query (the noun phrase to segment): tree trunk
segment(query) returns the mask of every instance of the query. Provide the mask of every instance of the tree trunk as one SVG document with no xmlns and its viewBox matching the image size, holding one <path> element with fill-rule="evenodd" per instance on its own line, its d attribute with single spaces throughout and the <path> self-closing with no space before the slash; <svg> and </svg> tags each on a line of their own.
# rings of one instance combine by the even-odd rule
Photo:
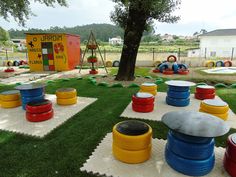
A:
<svg viewBox="0 0 236 177">
<path fill-rule="evenodd" d="M 122 80 L 131 81 L 135 79 L 134 72 L 135 74 L 135 66 L 138 50 L 143 32 L 144 32 L 146 21 L 145 15 L 143 15 L 137 10 L 131 10 L 133 9 L 129 10 L 129 15 L 127 23 L 125 30 L 124 38 L 124 42 L 121 56 L 119 68 L 118 73 L 115 79 L 116 80 Z"/>
</svg>

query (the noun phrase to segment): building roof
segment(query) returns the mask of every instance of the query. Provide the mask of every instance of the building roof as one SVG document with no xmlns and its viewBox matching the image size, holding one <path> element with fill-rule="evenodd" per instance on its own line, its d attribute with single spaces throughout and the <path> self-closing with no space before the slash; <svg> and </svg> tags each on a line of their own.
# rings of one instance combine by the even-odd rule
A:
<svg viewBox="0 0 236 177">
<path fill-rule="evenodd" d="M 51 32 L 53 33 L 49 33 L 41 32 L 43 33 L 38 32 L 34 33 L 27 32 L 24 34 L 29 35 L 56 35 L 54 34 L 59 35 L 67 35 L 81 37 L 79 35 L 66 33 L 54 32 L 56 33 Z"/>
<path fill-rule="evenodd" d="M 205 36 L 235 36 L 236 34 L 236 29 L 219 29 L 217 30 L 211 31 L 204 34 L 200 35 L 200 37 Z"/>
</svg>

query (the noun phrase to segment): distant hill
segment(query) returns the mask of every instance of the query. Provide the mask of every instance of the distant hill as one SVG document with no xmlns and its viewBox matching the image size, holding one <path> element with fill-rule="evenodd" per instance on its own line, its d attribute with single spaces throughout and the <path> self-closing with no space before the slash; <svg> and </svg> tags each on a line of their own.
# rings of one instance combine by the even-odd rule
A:
<svg viewBox="0 0 236 177">
<path fill-rule="evenodd" d="M 62 27 L 64 28 L 58 27 L 52 27 L 49 29 L 44 30 L 40 29 L 36 29 L 32 28 L 27 30 L 17 30 L 11 29 L 8 31 L 11 39 L 18 38 L 25 38 L 25 34 L 24 33 L 28 32 L 32 33 L 36 33 L 40 32 L 45 33 L 53 32 L 60 33 L 68 33 L 80 35 L 81 39 L 81 42 L 88 39 L 91 30 L 92 30 L 97 40 L 103 41 L 104 42 L 108 42 L 109 38 L 120 36 L 123 38 L 124 31 L 123 30 L 123 29 L 117 26 L 109 24 L 90 24 L 88 25 L 79 26 L 71 27 Z"/>
</svg>

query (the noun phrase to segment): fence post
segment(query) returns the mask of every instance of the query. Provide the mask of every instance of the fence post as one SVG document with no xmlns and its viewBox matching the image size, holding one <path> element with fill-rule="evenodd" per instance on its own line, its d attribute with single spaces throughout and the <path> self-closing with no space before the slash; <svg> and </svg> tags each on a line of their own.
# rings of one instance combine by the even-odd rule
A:
<svg viewBox="0 0 236 177">
<path fill-rule="evenodd" d="M 104 46 L 104 60 L 106 63 L 106 50 Z"/>
<path fill-rule="evenodd" d="M 8 61 L 8 53 L 6 48 L 5 52 L 6 50 L 6 58 Z"/>
<path fill-rule="evenodd" d="M 154 63 L 155 55 L 155 50 L 154 47 L 152 51 L 153 55 L 153 61 Z"/>
<path fill-rule="evenodd" d="M 233 60 L 234 52 L 234 46 L 232 49 L 231 58 L 231 62 Z"/>
<path fill-rule="evenodd" d="M 205 54 L 204 58 L 206 59 L 207 52 L 207 48 L 205 48 L 205 52 L 204 56 Z"/>
<path fill-rule="evenodd" d="M 178 61 L 180 61 L 180 48 L 178 48 Z"/>
</svg>

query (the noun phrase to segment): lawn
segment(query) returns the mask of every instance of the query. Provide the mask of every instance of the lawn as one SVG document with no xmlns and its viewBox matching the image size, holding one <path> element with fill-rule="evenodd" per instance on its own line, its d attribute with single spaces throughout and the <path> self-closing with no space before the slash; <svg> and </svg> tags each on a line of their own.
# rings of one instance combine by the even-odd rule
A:
<svg viewBox="0 0 236 177">
<path fill-rule="evenodd" d="M 40 139 L 28 136 L 8 132 L 0 131 L 0 177 L 92 177 L 95 175 L 84 173 L 79 170 L 82 165 L 91 154 L 98 144 L 107 133 L 111 131 L 114 124 L 125 119 L 119 117 L 119 116 L 130 102 L 132 94 L 138 91 L 138 88 L 110 88 L 92 85 L 87 79 L 80 80 L 72 79 L 68 81 L 58 81 L 54 83 L 50 83 L 46 88 L 46 93 L 54 94 L 57 89 L 63 87 L 72 87 L 76 88 L 79 96 L 88 97 L 95 97 L 99 99 L 96 102 L 89 106 L 52 132 L 44 138 Z M 230 104 L 231 109 L 236 112 L 236 104 L 234 100 L 236 99 L 236 90 L 232 89 L 222 89 L 217 91 L 218 95 Z M 161 122 L 149 121 L 144 121 L 149 124 L 150 124 L 153 129 L 153 138 L 159 138 L 166 139 L 168 129 Z M 216 146 L 224 146 L 227 135 L 216 139 Z M 8 90 L 14 87 L 14 85 L 8 86 L 0 85 L 0 91 Z M 159 85 L 158 91 L 166 91 L 166 85 L 164 84 Z M 231 133 L 236 131 L 231 129 Z"/>
</svg>

